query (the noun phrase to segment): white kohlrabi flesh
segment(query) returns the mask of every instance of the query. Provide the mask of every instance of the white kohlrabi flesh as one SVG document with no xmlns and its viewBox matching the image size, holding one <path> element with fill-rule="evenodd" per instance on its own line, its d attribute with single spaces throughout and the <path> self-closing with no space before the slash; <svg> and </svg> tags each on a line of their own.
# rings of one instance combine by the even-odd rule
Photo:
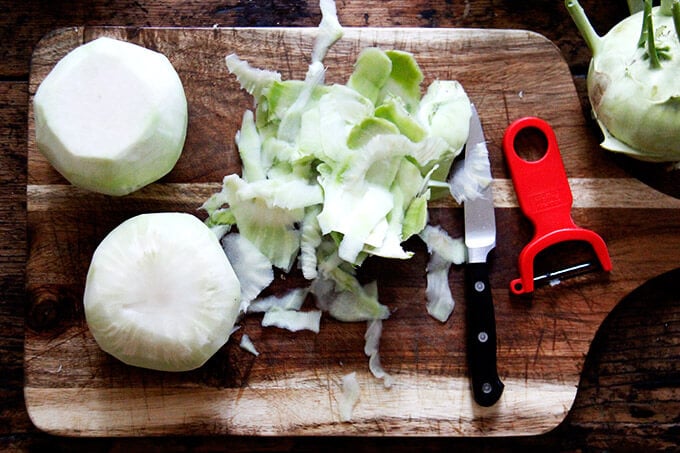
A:
<svg viewBox="0 0 680 453">
<path fill-rule="evenodd" d="M 656 162 L 680 162 L 680 66 L 680 46 L 679 31 L 676 26 L 680 21 L 680 4 L 672 0 L 663 0 L 660 7 L 652 8 L 650 0 L 645 1 L 645 9 L 629 16 L 616 25 L 605 36 L 598 36 L 577 0 L 565 0 L 566 6 L 593 54 L 587 78 L 588 93 L 593 112 L 604 134 L 603 148 L 642 160 Z"/>
<path fill-rule="evenodd" d="M 194 369 L 202 365 L 224 345 L 230 336 L 239 312 L 241 294 L 239 282 L 219 242 L 211 230 L 195 216 L 183 213 L 169 212 L 138 215 L 127 220 L 110 232 L 99 245 L 94 253 L 87 276 L 84 297 L 84 307 L 87 324 L 99 346 L 106 352 L 129 365 L 165 371 L 184 371 Z"/>
<path fill-rule="evenodd" d="M 102 37 L 76 48 L 60 60 L 39 86 L 34 99 L 35 130 L 37 147 L 51 164 L 73 185 L 92 191 L 118 196 L 126 195 L 163 177 L 175 166 L 183 149 L 188 121 L 187 103 L 180 78 L 168 59 L 162 54 L 131 43 Z"/>
</svg>

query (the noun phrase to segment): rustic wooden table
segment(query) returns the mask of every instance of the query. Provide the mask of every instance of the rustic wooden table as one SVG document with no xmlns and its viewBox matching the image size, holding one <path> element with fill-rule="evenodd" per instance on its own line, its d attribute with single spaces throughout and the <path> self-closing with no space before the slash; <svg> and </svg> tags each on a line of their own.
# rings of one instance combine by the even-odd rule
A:
<svg viewBox="0 0 680 453">
<path fill-rule="evenodd" d="M 165 450 L 308 451 L 354 448 L 365 452 L 388 448 L 398 451 L 435 451 L 454 448 L 464 451 L 513 451 L 523 448 L 557 451 L 670 451 L 680 443 L 680 284 L 680 268 L 652 280 L 620 302 L 602 325 L 587 356 L 576 400 L 567 418 L 554 431 L 535 437 L 430 439 L 426 438 L 216 437 L 83 439 L 54 437 L 40 432 L 30 422 L 23 399 L 23 354 L 26 294 L 25 290 L 27 250 L 26 218 L 28 79 L 32 51 L 43 34 L 60 27 L 76 25 L 173 26 L 316 26 L 321 16 L 316 2 L 279 0 L 178 2 L 168 1 L 36 1 L 13 2 L 1 0 L 0 32 L 4 43 L 0 50 L 0 125 L 2 149 L 0 156 L 0 245 L 0 273 L 2 292 L 0 311 L 0 450 L 38 451 L 50 446 L 60 451 Z M 585 92 L 585 74 L 590 56 L 567 14 L 561 0 L 536 2 L 391 0 L 376 2 L 346 0 L 337 2 L 340 21 L 344 26 L 526 29 L 540 33 L 555 43 L 570 66 L 586 119 L 589 109 Z M 640 164 L 623 160 L 619 164 L 634 176 L 662 191 L 679 198 L 678 172 L 668 172 L 664 166 Z M 582 2 L 599 31 L 604 32 L 626 15 L 626 2 Z M 593 136 L 599 131 L 590 124 Z"/>
</svg>

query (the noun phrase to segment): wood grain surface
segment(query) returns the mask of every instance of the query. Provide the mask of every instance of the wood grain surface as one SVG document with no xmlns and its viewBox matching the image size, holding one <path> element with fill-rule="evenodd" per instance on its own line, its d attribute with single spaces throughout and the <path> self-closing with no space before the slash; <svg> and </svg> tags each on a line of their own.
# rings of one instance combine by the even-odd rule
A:
<svg viewBox="0 0 680 453">
<path fill-rule="evenodd" d="M 27 0 L 20 2 L 0 0 L 0 85 L 0 247 L 0 331 L 0 451 L 222 451 L 247 452 L 296 451 L 407 451 L 512 452 L 519 451 L 606 452 L 675 451 L 680 441 L 680 371 L 677 360 L 680 355 L 680 268 L 652 279 L 620 301 L 601 326 L 587 354 L 574 405 L 560 426 L 540 436 L 484 437 L 450 437 L 238 436 L 176 436 L 120 438 L 58 437 L 39 431 L 28 417 L 24 400 L 24 331 L 29 307 L 25 289 L 27 250 L 26 214 L 28 91 L 31 54 L 42 36 L 63 26 L 101 25 L 197 27 L 227 26 L 317 26 L 320 16 L 317 3 L 294 0 L 160 1 L 92 0 L 56 1 Z M 543 34 L 557 46 L 569 66 L 581 103 L 590 141 L 599 142 L 599 131 L 590 118 L 585 88 L 585 75 L 590 55 L 560 0 L 519 2 L 508 0 L 472 0 L 460 3 L 443 0 L 388 0 L 377 2 L 346 0 L 337 3 L 339 15 L 344 26 L 527 29 Z M 664 165 L 653 165 L 611 156 L 607 158 L 628 175 L 658 190 L 680 197 L 678 174 Z M 625 1 L 581 0 L 599 33 L 604 33 L 627 14 Z M 48 309 L 42 312 L 44 320 L 49 320 L 55 312 Z"/>
<path fill-rule="evenodd" d="M 364 28 L 348 28 L 325 60 L 328 82 L 345 83 L 360 49 L 369 46 L 413 51 L 426 76 L 425 85 L 436 79 L 459 79 L 480 112 L 489 143 L 495 185 L 499 236 L 491 280 L 496 307 L 499 373 L 507 386 L 498 405 L 484 410 L 471 402 L 465 359 L 462 271 L 454 268 L 450 280 L 458 306 L 447 324 L 436 323 L 424 310 L 426 252 L 418 241 L 407 244 L 418 253 L 409 261 L 370 260 L 363 270 L 363 278 L 378 280 L 381 300 L 391 308 L 381 343 L 382 364 L 396 377 L 395 387 L 387 389 L 369 374 L 363 350 L 364 323 L 345 324 L 325 318 L 319 335 L 260 328 L 258 317 L 248 317 L 230 342 L 201 369 L 187 373 L 160 373 L 125 366 L 100 351 L 86 327 L 82 311 L 82 288 L 92 252 L 103 236 L 124 219 L 141 212 L 179 210 L 201 214 L 196 210 L 226 174 L 240 171 L 233 140 L 243 111 L 253 103 L 225 68 L 223 57 L 233 51 L 257 67 L 281 69 L 284 79 L 303 78 L 316 29 L 73 28 L 58 30 L 41 41 L 34 54 L 28 96 L 57 61 L 76 46 L 103 34 L 128 40 L 165 53 L 181 75 L 189 103 L 190 117 L 186 148 L 176 168 L 162 181 L 125 198 L 114 199 L 81 191 L 66 184 L 35 149 L 29 101 L 27 214 L 29 251 L 27 273 L 29 305 L 25 349 L 25 398 L 31 420 L 41 429 L 59 435 L 116 436 L 211 434 L 266 435 L 347 435 L 496 436 L 541 434 L 556 427 L 571 409 L 587 351 L 602 321 L 622 298 L 650 278 L 676 267 L 680 242 L 680 202 L 629 177 L 589 137 L 568 66 L 550 40 L 528 31 Z M 600 232 L 608 244 L 615 268 L 611 275 L 578 278 L 555 287 L 537 290 L 531 299 L 510 298 L 508 284 L 517 271 L 516 258 L 532 232 L 516 205 L 499 146 L 505 127 L 513 120 L 529 114 L 545 118 L 555 129 L 576 202 L 572 213 L 577 223 Z M 341 376 L 356 370 L 363 391 L 350 423 L 340 422 L 338 407 Z M 432 205 L 431 221 L 459 237 L 461 210 L 447 200 Z M 243 332 L 251 337 L 262 354 L 257 358 L 240 349 L 237 342 Z M 275 282 L 272 293 L 305 284 L 297 274 Z"/>
</svg>

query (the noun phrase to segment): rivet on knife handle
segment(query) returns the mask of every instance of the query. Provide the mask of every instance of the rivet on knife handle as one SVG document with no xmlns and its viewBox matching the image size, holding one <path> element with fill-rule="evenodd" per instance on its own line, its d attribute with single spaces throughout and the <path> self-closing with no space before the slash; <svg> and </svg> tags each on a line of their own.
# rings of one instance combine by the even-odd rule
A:
<svg viewBox="0 0 680 453">
<path fill-rule="evenodd" d="M 488 263 L 469 263 L 466 267 L 466 285 L 468 324 L 467 322 L 468 336 L 467 340 L 469 368 L 474 398 L 479 405 L 487 407 L 495 404 L 503 393 L 504 386 L 499 377 L 497 371 L 496 349 L 497 345 L 494 308 L 490 289 L 488 267 Z"/>
</svg>

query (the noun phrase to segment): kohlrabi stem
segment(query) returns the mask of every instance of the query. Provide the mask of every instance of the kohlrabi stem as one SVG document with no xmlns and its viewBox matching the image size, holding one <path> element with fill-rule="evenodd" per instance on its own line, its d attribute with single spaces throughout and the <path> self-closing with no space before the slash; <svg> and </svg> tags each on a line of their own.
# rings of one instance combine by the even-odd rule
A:
<svg viewBox="0 0 680 453">
<path fill-rule="evenodd" d="M 671 16 L 672 14 L 672 5 L 678 0 L 661 0 L 660 5 L 660 13 L 663 15 L 667 16 Z"/>
<path fill-rule="evenodd" d="M 644 0 L 644 7 L 642 15 L 642 26 L 640 36 L 638 42 L 638 47 L 643 48 L 647 42 L 648 34 L 649 24 L 651 20 L 651 15 L 652 5 L 650 0 Z"/>
<path fill-rule="evenodd" d="M 577 0 L 565 0 L 565 5 L 568 11 L 579 31 L 593 55 L 598 54 L 602 38 L 597 33 L 592 26 L 588 18 L 583 9 Z"/>
<path fill-rule="evenodd" d="M 648 28 L 648 34 L 647 45 L 648 51 L 650 58 L 650 64 L 653 69 L 657 69 L 661 67 L 656 48 L 654 40 L 654 35 L 653 28 L 651 25 L 651 18 L 650 21 L 650 25 Z"/>
<path fill-rule="evenodd" d="M 672 12 L 673 20 L 677 36 L 680 41 L 680 1 L 675 0 L 673 3 L 672 8 Z"/>
<path fill-rule="evenodd" d="M 656 69 L 660 68 L 661 66 L 659 59 L 659 55 L 657 51 L 654 35 L 654 27 L 652 17 L 652 0 L 645 0 L 645 4 L 643 24 L 643 34 L 645 34 L 645 25 L 646 27 L 646 35 L 647 51 L 649 55 L 651 68 Z"/>
<path fill-rule="evenodd" d="M 630 15 L 631 15 L 638 12 L 643 10 L 643 0 L 627 0 Z"/>
</svg>

